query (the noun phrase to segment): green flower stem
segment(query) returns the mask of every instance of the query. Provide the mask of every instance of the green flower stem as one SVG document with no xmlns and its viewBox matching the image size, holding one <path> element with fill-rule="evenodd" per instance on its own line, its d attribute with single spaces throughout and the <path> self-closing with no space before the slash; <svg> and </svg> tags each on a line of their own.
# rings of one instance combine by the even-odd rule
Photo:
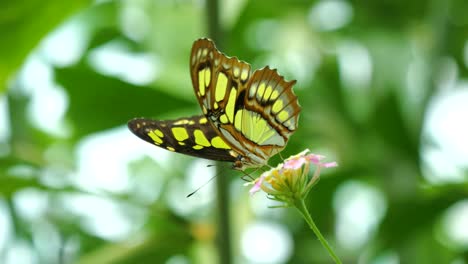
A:
<svg viewBox="0 0 468 264">
<path fill-rule="evenodd" d="M 295 203 L 294 204 L 295 206 L 303 216 L 305 220 L 309 225 L 309 226 L 318 238 L 322 245 L 325 247 L 329 254 L 333 259 L 335 263 L 343 264 L 339 258 L 335 253 L 331 247 L 321 233 L 315 224 L 307 208 L 303 199 L 296 199 Z"/>
</svg>

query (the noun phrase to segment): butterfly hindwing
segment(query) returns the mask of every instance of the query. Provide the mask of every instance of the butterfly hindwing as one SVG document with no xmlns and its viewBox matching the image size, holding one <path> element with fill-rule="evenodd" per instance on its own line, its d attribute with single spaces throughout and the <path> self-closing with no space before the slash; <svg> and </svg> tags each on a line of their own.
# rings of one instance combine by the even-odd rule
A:
<svg viewBox="0 0 468 264">
<path fill-rule="evenodd" d="M 284 147 L 289 137 L 297 128 L 298 119 L 301 108 L 298 103 L 297 97 L 293 92 L 292 87 L 296 81 L 292 81 L 288 82 L 284 80 L 284 77 L 278 74 L 276 69 L 271 69 L 268 67 L 255 71 L 248 83 L 248 92 L 244 99 L 244 105 L 245 109 L 259 113 L 268 123 L 272 128 L 278 131 L 278 135 L 282 136 L 284 140 L 284 144 L 275 144 L 267 134 L 267 130 L 262 134 L 255 136 L 263 140 L 256 141 L 261 145 L 275 145 L 280 147 Z"/>
<path fill-rule="evenodd" d="M 298 117 L 300 110 L 296 97 L 291 89 L 295 81 L 287 82 L 275 71 L 266 66 L 265 68 L 255 71 L 249 81 L 243 98 L 238 98 L 243 102 L 236 104 L 234 122 L 228 123 L 221 122 L 219 130 L 227 142 L 233 144 L 233 146 L 241 155 L 246 157 L 245 160 L 255 166 L 257 164 L 265 164 L 268 159 L 282 150 L 286 145 L 290 135 L 294 132 L 297 127 Z"/>
<path fill-rule="evenodd" d="M 182 118 L 175 120 L 168 120 L 160 121 L 143 118 L 136 118 L 129 121 L 128 124 L 129 129 L 137 136 L 146 141 L 162 148 L 180 153 L 213 160 L 224 161 L 235 161 L 235 156 L 232 155 L 231 149 L 218 135 L 213 129 L 204 116 L 194 116 L 189 118 Z"/>
</svg>

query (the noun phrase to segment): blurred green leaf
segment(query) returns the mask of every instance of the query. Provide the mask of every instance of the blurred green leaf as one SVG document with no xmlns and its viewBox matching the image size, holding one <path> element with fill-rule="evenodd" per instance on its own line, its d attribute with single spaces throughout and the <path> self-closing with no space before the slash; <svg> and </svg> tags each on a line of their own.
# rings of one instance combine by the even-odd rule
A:
<svg viewBox="0 0 468 264">
<path fill-rule="evenodd" d="M 68 92 L 70 104 L 67 115 L 74 125 L 74 132 L 76 137 L 80 137 L 93 132 L 118 126 L 125 125 L 131 118 L 144 116 L 149 117 L 185 108 L 196 103 L 192 98 L 185 100 L 164 93 L 159 90 L 148 87 L 138 86 L 133 85 L 114 78 L 107 77 L 99 74 L 82 64 L 69 68 L 56 69 L 57 80 Z"/>
<path fill-rule="evenodd" d="M 66 18 L 89 4 L 91 1 L 87 0 L 71 1 L 73 2 L 55 0 L 47 1 L 29 0 L 31 1 L 2 1 L 0 4 L 0 30 L 2 37 L 0 44 L 0 83 L 0 93 L 4 91 L 6 88 L 8 78 L 15 72 L 32 49 L 37 46 L 41 39 L 49 32 Z"/>
</svg>

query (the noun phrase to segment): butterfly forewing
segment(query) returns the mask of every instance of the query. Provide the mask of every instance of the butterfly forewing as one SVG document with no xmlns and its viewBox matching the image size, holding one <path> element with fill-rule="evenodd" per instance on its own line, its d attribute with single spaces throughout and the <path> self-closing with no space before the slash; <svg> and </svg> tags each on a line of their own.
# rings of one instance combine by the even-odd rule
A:
<svg viewBox="0 0 468 264">
<path fill-rule="evenodd" d="M 232 123 L 234 118 L 235 105 L 239 97 L 243 95 L 243 92 L 250 77 L 250 64 L 239 60 L 235 57 L 228 57 L 216 49 L 213 42 L 207 39 L 200 39 L 195 42 L 192 48 L 190 64 L 190 69 L 194 91 L 204 114 L 212 121 L 221 120 Z"/>
<path fill-rule="evenodd" d="M 204 116 L 194 116 L 189 118 L 183 118 L 175 120 L 167 120 L 161 121 L 143 118 L 135 118 L 128 122 L 129 129 L 137 136 L 146 141 L 162 148 L 180 153 L 213 160 L 224 161 L 235 161 L 237 155 L 233 155 L 231 149 L 215 131 Z"/>
</svg>

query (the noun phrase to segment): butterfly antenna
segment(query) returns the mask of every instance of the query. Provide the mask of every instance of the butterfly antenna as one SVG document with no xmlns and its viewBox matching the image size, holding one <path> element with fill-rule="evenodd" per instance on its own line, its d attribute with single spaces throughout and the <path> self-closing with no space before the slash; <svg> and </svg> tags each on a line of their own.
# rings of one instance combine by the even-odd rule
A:
<svg viewBox="0 0 468 264">
<path fill-rule="evenodd" d="M 241 171 L 244 175 L 240 178 L 243 180 L 248 182 L 256 180 L 251 176 L 251 173 L 253 173 L 257 172 L 260 168 L 261 167 L 257 168 L 253 171 L 250 173 L 244 172 L 246 171 Z"/>
<path fill-rule="evenodd" d="M 191 193 L 186 196 L 186 198 L 188 198 L 195 194 L 197 192 L 202 188 L 206 186 L 209 183 L 216 177 L 219 175 L 216 174 L 203 184 Z"/>
<path fill-rule="evenodd" d="M 285 159 L 283 157 L 280 151 L 279 153 L 278 153 L 282 161 L 284 162 Z"/>
<path fill-rule="evenodd" d="M 220 174 L 221 173 L 218 173 L 212 177 L 191 193 L 186 196 L 186 198 L 188 198 L 195 194 L 196 193 L 201 189 L 204 187 Z M 206 166 L 208 167 L 219 166 L 216 164 L 210 164 L 208 165 Z M 223 167 L 222 165 L 221 167 Z"/>
</svg>

